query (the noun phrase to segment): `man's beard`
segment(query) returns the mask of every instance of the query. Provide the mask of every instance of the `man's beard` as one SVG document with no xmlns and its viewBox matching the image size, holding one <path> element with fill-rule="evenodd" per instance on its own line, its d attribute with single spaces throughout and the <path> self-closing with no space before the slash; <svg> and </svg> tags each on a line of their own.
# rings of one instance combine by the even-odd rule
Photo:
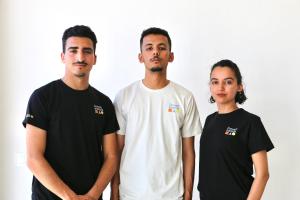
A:
<svg viewBox="0 0 300 200">
<path fill-rule="evenodd" d="M 82 73 L 78 74 L 75 74 L 76 77 L 80 78 L 85 77 L 86 73 Z"/>
<path fill-rule="evenodd" d="M 158 66 L 154 67 L 153 66 L 150 70 L 152 71 L 150 72 L 161 72 L 163 70 L 162 67 Z"/>
</svg>

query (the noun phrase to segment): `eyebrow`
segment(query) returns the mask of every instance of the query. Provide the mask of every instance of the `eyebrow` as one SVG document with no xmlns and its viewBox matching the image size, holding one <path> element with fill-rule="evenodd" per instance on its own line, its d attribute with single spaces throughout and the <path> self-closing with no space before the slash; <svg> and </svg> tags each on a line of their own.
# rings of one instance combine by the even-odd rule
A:
<svg viewBox="0 0 300 200">
<path fill-rule="evenodd" d="M 75 50 L 79 49 L 79 47 L 70 47 L 66 50 Z M 84 47 L 83 50 L 88 50 L 93 51 L 93 48 L 88 47 Z"/>
<path fill-rule="evenodd" d="M 168 46 L 164 43 L 159 43 L 158 46 Z M 153 46 L 153 44 L 152 43 L 149 43 L 145 44 L 145 46 Z"/>
<path fill-rule="evenodd" d="M 230 77 L 226 78 L 222 80 L 234 80 L 234 78 Z M 219 80 L 216 78 L 212 78 L 209 80 Z"/>
</svg>

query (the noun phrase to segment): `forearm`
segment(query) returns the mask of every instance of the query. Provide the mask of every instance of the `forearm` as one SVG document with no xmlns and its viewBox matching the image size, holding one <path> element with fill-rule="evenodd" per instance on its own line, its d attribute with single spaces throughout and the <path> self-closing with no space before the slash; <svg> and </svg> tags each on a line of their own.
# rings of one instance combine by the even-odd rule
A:
<svg viewBox="0 0 300 200">
<path fill-rule="evenodd" d="M 111 198 L 109 199 L 114 200 L 118 200 L 119 198 L 119 191 L 120 179 L 119 168 L 118 168 L 115 174 L 112 179 L 111 184 Z"/>
<path fill-rule="evenodd" d="M 185 158 L 185 160 L 183 162 L 183 168 L 184 186 L 184 200 L 190 200 L 192 199 L 193 187 L 194 178 L 194 174 L 195 166 L 194 168 L 195 160 L 193 156 L 194 155 L 190 155 L 189 158 Z"/>
<path fill-rule="evenodd" d="M 191 137 L 187 143 L 187 138 L 186 140 L 185 138 L 186 142 L 182 143 L 184 144 L 183 149 L 183 170 L 184 188 L 184 200 L 190 200 L 192 199 L 193 187 L 194 178 L 195 164 L 195 160 L 194 143 L 193 145 L 194 139 L 192 138 Z"/>
<path fill-rule="evenodd" d="M 91 189 L 89 190 L 88 195 L 93 197 L 93 198 L 97 199 L 99 198 L 106 187 L 111 180 L 115 173 L 117 168 L 118 157 L 116 156 L 111 156 L 107 158 L 106 158 L 104 163 L 100 171 L 97 179 L 95 183 Z"/>
<path fill-rule="evenodd" d="M 260 200 L 264 191 L 266 184 L 268 180 L 269 176 L 270 175 L 266 174 L 261 176 L 256 176 L 252 184 L 247 200 Z"/>
<path fill-rule="evenodd" d="M 27 163 L 29 168 L 32 172 L 35 177 L 49 190 L 55 194 L 59 197 L 64 200 L 71 199 L 76 195 L 59 177 L 54 170 L 43 156 L 40 156 L 36 157 L 31 157 L 27 158 Z"/>
</svg>

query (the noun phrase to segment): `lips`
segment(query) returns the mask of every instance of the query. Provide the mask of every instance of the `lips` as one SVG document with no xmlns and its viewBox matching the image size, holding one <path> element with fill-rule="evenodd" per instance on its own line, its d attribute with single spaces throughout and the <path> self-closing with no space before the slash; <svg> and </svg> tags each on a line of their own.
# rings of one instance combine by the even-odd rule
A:
<svg viewBox="0 0 300 200">
<path fill-rule="evenodd" d="M 227 95 L 224 93 L 215 94 L 219 97 L 225 97 Z"/>
<path fill-rule="evenodd" d="M 80 67 L 84 67 L 88 65 L 85 63 L 75 63 L 72 65 Z"/>
<path fill-rule="evenodd" d="M 158 58 L 153 58 L 149 60 L 152 62 L 158 62 L 162 59 Z"/>
</svg>

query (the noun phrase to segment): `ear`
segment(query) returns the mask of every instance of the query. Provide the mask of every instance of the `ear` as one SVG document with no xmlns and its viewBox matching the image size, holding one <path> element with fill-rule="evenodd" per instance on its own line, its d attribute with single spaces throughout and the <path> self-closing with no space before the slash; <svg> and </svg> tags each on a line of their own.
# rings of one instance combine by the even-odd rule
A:
<svg viewBox="0 0 300 200">
<path fill-rule="evenodd" d="M 144 62 L 144 57 L 143 59 L 142 53 L 139 53 L 138 56 L 139 62 L 142 63 Z"/>
<path fill-rule="evenodd" d="M 173 62 L 174 58 L 174 53 L 172 51 L 169 56 L 169 62 Z"/>
<path fill-rule="evenodd" d="M 239 85 L 238 86 L 238 92 L 241 92 L 245 89 L 243 89 L 243 85 L 241 84 Z"/>
<path fill-rule="evenodd" d="M 65 62 L 65 55 L 62 51 L 61 55 L 61 59 L 64 64 Z"/>
<path fill-rule="evenodd" d="M 94 66 L 96 64 L 97 60 L 97 55 L 95 54 Z"/>
</svg>

